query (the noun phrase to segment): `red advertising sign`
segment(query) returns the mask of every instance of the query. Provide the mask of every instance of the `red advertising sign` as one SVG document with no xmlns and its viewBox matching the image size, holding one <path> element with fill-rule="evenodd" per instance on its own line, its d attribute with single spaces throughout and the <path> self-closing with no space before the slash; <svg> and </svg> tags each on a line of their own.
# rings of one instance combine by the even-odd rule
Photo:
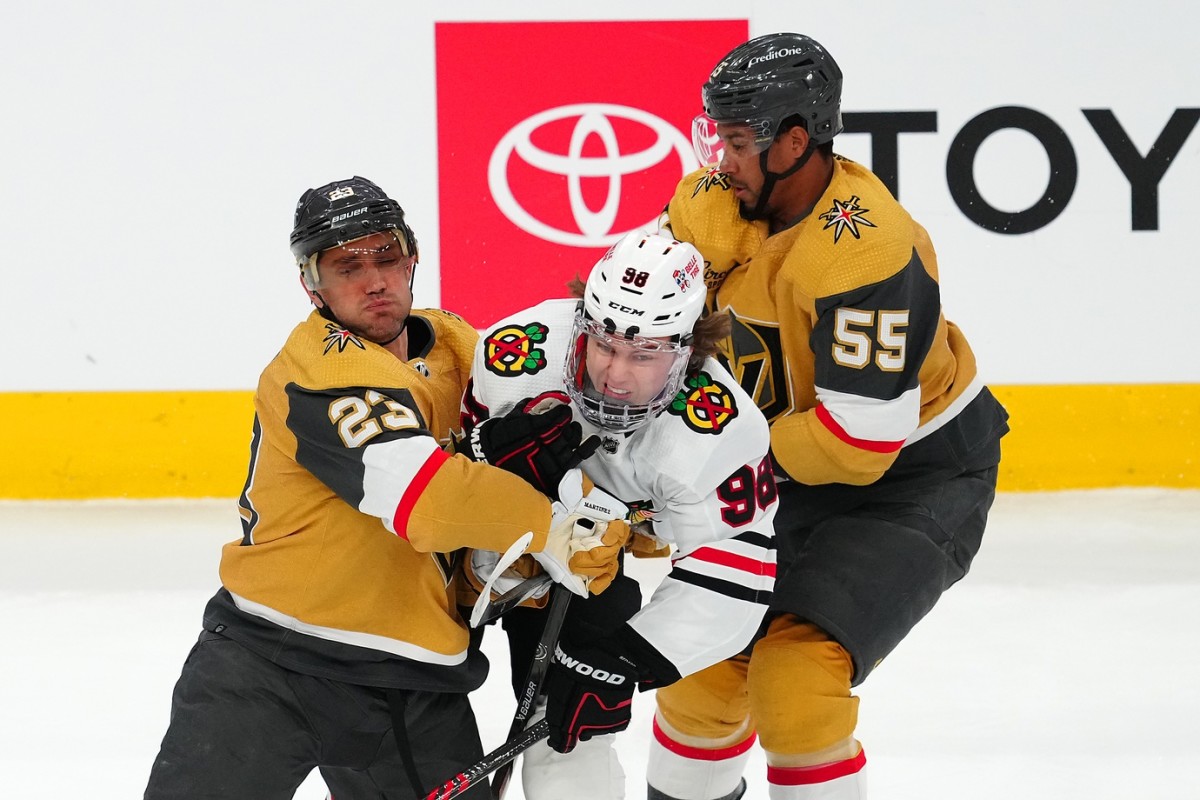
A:
<svg viewBox="0 0 1200 800">
<path fill-rule="evenodd" d="M 698 166 L 690 144 L 690 122 L 700 110 L 700 87 L 719 58 L 749 37 L 747 20 L 645 21 L 444 23 L 436 24 L 441 304 L 482 329 L 498 318 L 547 298 L 566 296 L 565 282 L 576 275 L 584 278 L 604 250 L 630 229 L 652 229 L 679 178 Z"/>
</svg>

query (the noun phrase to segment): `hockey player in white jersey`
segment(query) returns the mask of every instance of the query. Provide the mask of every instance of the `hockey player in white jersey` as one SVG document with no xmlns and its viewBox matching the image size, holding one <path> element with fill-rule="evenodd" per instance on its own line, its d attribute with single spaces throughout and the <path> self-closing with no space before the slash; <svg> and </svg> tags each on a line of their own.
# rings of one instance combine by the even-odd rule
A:
<svg viewBox="0 0 1200 800">
<path fill-rule="evenodd" d="M 609 800 L 624 798 L 624 777 L 609 735 L 629 726 L 634 688 L 656 689 L 736 654 L 748 646 L 763 620 L 776 577 L 773 526 L 776 498 L 766 418 L 713 356 L 729 328 L 724 318 L 704 317 L 703 261 L 695 247 L 661 235 L 636 232 L 622 238 L 595 264 L 585 284 L 571 286 L 582 298 L 550 300 L 510 316 L 489 328 L 476 347 L 470 387 L 464 399 L 464 426 L 470 437 L 486 436 L 488 421 L 516 407 L 568 401 L 586 436 L 599 436 L 602 444 L 581 466 L 590 479 L 629 506 L 635 551 L 672 550 L 671 570 L 644 607 L 634 581 L 622 574 L 611 587 L 573 605 L 544 684 L 550 738 L 525 753 L 521 773 L 528 800 L 571 798 Z M 521 608 L 502 618 L 512 646 L 514 683 L 524 675 L 542 622 L 540 610 Z M 473 559 L 482 580 L 486 579 L 488 557 Z"/>
</svg>

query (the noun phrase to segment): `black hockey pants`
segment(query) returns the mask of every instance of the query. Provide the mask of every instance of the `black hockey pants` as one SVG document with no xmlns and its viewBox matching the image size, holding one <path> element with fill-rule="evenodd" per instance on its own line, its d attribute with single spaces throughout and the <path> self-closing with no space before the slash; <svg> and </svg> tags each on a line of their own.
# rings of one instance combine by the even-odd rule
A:
<svg viewBox="0 0 1200 800">
<path fill-rule="evenodd" d="M 152 768 L 145 800 L 254 798 L 258 800 L 289 800 L 313 768 L 319 767 L 336 800 L 416 800 L 392 730 L 392 718 L 385 690 L 313 677 L 286 670 L 218 634 L 204 631 L 187 659 L 173 694 L 170 724 Z M 483 756 L 477 726 L 467 695 L 407 691 L 403 713 L 418 775 L 429 789 L 441 784 Z M 490 797 L 486 781 L 460 796 L 467 800 L 483 800 Z"/>
</svg>

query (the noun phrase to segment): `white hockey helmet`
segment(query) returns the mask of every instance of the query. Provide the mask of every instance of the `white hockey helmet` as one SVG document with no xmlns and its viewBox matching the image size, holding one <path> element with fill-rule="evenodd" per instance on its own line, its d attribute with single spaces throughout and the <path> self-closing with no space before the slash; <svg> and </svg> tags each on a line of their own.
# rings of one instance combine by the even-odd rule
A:
<svg viewBox="0 0 1200 800">
<path fill-rule="evenodd" d="M 703 282 L 703 258 L 694 246 L 660 234 L 635 231 L 624 236 L 595 264 L 586 281 L 583 298 L 577 309 L 564 379 L 568 394 L 584 417 L 607 431 L 623 432 L 635 429 L 665 409 L 680 389 L 692 351 L 692 331 L 704 308 L 707 291 Z"/>
</svg>

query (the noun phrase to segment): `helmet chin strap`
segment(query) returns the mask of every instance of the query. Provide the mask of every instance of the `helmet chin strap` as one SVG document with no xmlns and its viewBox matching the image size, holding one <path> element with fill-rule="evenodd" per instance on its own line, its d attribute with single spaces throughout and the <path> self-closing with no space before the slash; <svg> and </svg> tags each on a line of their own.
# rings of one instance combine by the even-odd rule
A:
<svg viewBox="0 0 1200 800">
<path fill-rule="evenodd" d="M 767 164 L 770 147 L 763 150 L 759 155 L 760 168 L 764 176 L 764 183 L 759 195 L 758 201 L 752 209 L 747 209 L 744 204 L 739 207 L 740 214 L 745 220 L 762 220 L 768 218 L 767 207 L 767 202 L 777 182 L 791 176 L 804 166 L 815 152 L 815 148 L 810 140 L 803 154 L 798 157 L 792 166 L 783 172 L 777 173 L 769 171 Z"/>
<path fill-rule="evenodd" d="M 399 329 L 395 335 L 389 339 L 383 342 L 375 341 L 375 343 L 383 347 L 385 347 L 400 337 L 406 329 L 407 325 L 408 317 L 406 316 Z"/>
<path fill-rule="evenodd" d="M 310 290 L 312 296 L 320 300 L 320 304 L 317 308 L 319 315 L 339 326 L 345 328 L 341 321 L 334 315 L 328 302 L 322 297 L 318 291 L 314 290 Z"/>
</svg>

